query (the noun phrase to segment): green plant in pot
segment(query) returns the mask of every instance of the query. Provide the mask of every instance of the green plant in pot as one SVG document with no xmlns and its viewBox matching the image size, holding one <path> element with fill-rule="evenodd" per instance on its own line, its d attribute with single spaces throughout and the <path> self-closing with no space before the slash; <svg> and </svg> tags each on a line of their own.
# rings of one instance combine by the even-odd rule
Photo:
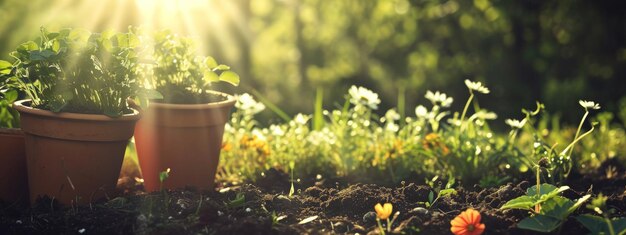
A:
<svg viewBox="0 0 626 235">
<path fill-rule="evenodd" d="M 30 195 L 32 201 L 41 196 L 46 195 L 65 204 L 83 204 L 90 203 L 104 196 L 114 189 L 118 178 L 127 142 L 132 137 L 135 124 L 139 117 L 138 111 L 130 108 L 127 102 L 127 98 L 146 94 L 137 82 L 137 47 L 139 43 L 138 37 L 132 32 L 124 33 L 105 32 L 95 33 L 77 29 L 64 29 L 57 32 L 50 32 L 42 27 L 40 38 L 21 44 L 11 55 L 15 60 L 10 67 L 10 71 L 4 82 L 7 86 L 14 87 L 25 93 L 29 99 L 16 101 L 13 106 L 20 114 L 21 125 L 25 138 Z"/>
<path fill-rule="evenodd" d="M 11 76 L 13 66 L 10 62 L 0 60 L 0 156 L 0 200 L 11 202 L 28 202 L 28 186 L 26 168 L 26 161 L 24 141 L 24 136 L 19 126 L 19 115 L 16 110 L 11 107 L 13 102 L 18 100 L 19 92 L 9 85 L 7 82 Z"/>
<path fill-rule="evenodd" d="M 148 66 L 143 70 L 144 86 L 154 88 L 164 96 L 162 100 L 152 100 L 142 114 L 143 118 L 137 125 L 135 133 L 135 142 L 146 191 L 160 191 L 159 173 L 169 168 L 171 173 L 167 181 L 163 183 L 163 188 L 177 188 L 189 186 L 204 189 L 212 189 L 219 159 L 225 123 L 229 120 L 230 111 L 236 101 L 232 96 L 211 90 L 211 83 L 222 81 L 237 85 L 240 77 L 225 65 L 219 64 L 211 57 L 197 57 L 193 41 L 188 38 L 172 34 L 167 31 L 155 32 L 152 38 L 154 64 Z"/>
</svg>

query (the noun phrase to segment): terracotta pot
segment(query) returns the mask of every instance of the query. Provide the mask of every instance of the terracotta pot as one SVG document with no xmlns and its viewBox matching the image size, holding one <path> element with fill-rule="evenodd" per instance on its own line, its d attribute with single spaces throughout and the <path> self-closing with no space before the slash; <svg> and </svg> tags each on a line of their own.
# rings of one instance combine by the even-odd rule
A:
<svg viewBox="0 0 626 235">
<path fill-rule="evenodd" d="M 7 202 L 28 203 L 28 187 L 24 141 L 24 133 L 19 129 L 10 129 L 0 128 L 0 199 Z"/>
<path fill-rule="evenodd" d="M 20 112 L 21 123 L 25 136 L 28 177 L 31 203 L 35 201 L 39 196 L 47 195 L 64 204 L 85 204 L 90 203 L 111 193 L 115 188 L 128 140 L 132 137 L 135 123 L 139 118 L 139 114 L 135 109 L 132 114 L 124 115 L 118 118 L 113 118 L 103 115 L 68 113 L 59 113 L 28 107 L 29 100 L 22 100 L 14 103 L 14 108 Z"/>
<path fill-rule="evenodd" d="M 179 104 L 151 103 L 148 109 L 144 111 L 142 120 L 138 122 L 135 132 L 135 142 L 146 191 L 156 191 L 160 189 L 159 173 L 170 167 L 171 171 L 169 178 L 163 183 L 163 188 L 171 189 L 189 186 L 201 189 L 212 189 L 219 159 L 225 123 L 229 120 L 230 111 L 235 103 L 234 97 L 223 93 L 214 92 L 227 99 L 225 101 L 205 104 Z"/>
</svg>

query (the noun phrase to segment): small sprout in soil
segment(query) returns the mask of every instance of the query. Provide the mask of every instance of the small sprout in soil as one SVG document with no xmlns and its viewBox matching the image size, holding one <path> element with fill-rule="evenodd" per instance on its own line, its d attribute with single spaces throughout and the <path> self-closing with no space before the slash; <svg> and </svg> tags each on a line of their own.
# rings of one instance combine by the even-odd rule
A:
<svg viewBox="0 0 626 235">
<path fill-rule="evenodd" d="M 399 215 L 399 211 L 395 213 L 392 219 L 390 221 L 389 217 L 390 217 L 393 210 L 393 205 L 390 203 L 384 203 L 384 206 L 379 203 L 374 206 L 376 213 L 377 216 L 376 220 L 380 231 L 383 235 L 385 234 L 385 230 L 384 230 L 380 220 L 386 220 L 387 224 L 387 232 L 390 232 L 391 230 L 392 225 L 395 220 Z"/>
<path fill-rule="evenodd" d="M 239 208 L 244 206 L 246 202 L 245 199 L 245 195 L 241 192 L 236 195 L 235 199 L 231 200 L 227 203 L 226 204 L 227 208 L 231 209 L 234 208 Z"/>
<path fill-rule="evenodd" d="M 456 235 L 479 235 L 483 233 L 485 229 L 485 225 L 481 223 L 481 216 L 479 212 L 471 208 L 469 208 L 460 214 L 451 221 L 451 227 L 450 231 Z"/>
<path fill-rule="evenodd" d="M 587 208 L 594 211 L 601 216 L 598 216 L 590 214 L 584 214 L 576 217 L 576 219 L 592 233 L 589 234 L 605 234 L 609 235 L 624 234 L 626 233 L 626 218 L 623 217 L 619 218 L 610 218 L 615 211 L 614 207 L 609 209 L 606 206 L 606 200 L 609 198 L 600 193 L 597 197 L 592 200 L 590 204 L 587 205 Z"/>
<path fill-rule="evenodd" d="M 164 181 L 166 181 L 169 177 L 169 173 L 170 175 L 171 170 L 172 169 L 168 168 L 164 171 L 159 173 L 160 188 L 161 192 L 163 189 L 163 185 Z"/>
</svg>

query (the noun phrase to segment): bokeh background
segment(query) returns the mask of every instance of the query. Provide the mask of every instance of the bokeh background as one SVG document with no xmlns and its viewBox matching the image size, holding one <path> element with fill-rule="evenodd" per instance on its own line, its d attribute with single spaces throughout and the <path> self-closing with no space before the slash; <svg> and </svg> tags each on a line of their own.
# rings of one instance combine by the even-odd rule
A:
<svg viewBox="0 0 626 235">
<path fill-rule="evenodd" d="M 345 94 L 352 84 L 364 86 L 380 94 L 382 102 L 380 112 L 396 106 L 404 94 L 406 103 L 406 114 L 412 116 L 415 105 L 427 103 L 423 97 L 426 90 L 440 90 L 454 97 L 456 110 L 460 109 L 468 95 L 463 79 L 483 81 L 493 91 L 489 96 L 479 96 L 480 106 L 499 113 L 500 119 L 521 117 L 520 108 L 533 108 L 536 100 L 544 102 L 549 112 L 559 115 L 565 123 L 576 123 L 583 111 L 578 105 L 579 98 L 600 102 L 604 110 L 618 113 L 626 104 L 626 1 L 516 0 L 314 0 L 0 0 L 0 59 L 9 59 L 8 53 L 21 42 L 35 38 L 41 26 L 54 30 L 67 27 L 78 27 L 96 31 L 108 29 L 125 30 L 131 25 L 152 29 L 166 29 L 196 38 L 201 52 L 231 66 L 242 78 L 242 85 L 236 89 L 221 84 L 219 88 L 235 93 L 256 92 L 291 115 L 301 112 L 312 113 L 316 91 L 323 91 L 324 107 L 329 108 L 343 103 Z M 263 121 L 270 122 L 279 119 L 269 109 L 260 116 Z"/>
</svg>

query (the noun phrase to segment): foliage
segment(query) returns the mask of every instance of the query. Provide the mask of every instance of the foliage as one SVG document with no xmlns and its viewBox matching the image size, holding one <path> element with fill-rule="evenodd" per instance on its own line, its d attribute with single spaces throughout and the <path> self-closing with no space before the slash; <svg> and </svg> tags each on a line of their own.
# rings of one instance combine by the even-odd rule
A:
<svg viewBox="0 0 626 235">
<path fill-rule="evenodd" d="M 626 233 L 626 218 L 611 218 L 614 212 L 613 208 L 608 209 L 606 205 L 606 200 L 609 198 L 600 194 L 590 202 L 587 206 L 588 209 L 591 209 L 601 216 L 598 216 L 590 214 L 585 214 L 577 216 L 576 219 L 587 228 L 590 232 L 590 234 L 597 235 L 601 234 L 612 235 L 622 234 Z"/>
<path fill-rule="evenodd" d="M 0 128 L 15 128 L 19 127 L 19 118 L 17 111 L 11 108 L 11 104 L 18 99 L 18 92 L 15 90 L 8 90 L 6 91 L 2 91 L 0 98 Z"/>
<path fill-rule="evenodd" d="M 168 103 L 206 103 L 214 101 L 215 97 L 211 96 L 207 91 L 213 82 L 224 81 L 236 86 L 239 84 L 239 75 L 231 71 L 229 66 L 222 64 L 218 64 L 214 58 L 197 56 L 196 53 L 195 42 L 191 39 L 173 34 L 169 31 L 158 31 L 153 34 L 153 51 L 151 59 L 154 59 L 154 64 L 145 68 L 142 74 L 145 78 L 145 86 L 153 87 L 162 94 L 164 95 L 164 101 Z"/>
<path fill-rule="evenodd" d="M 101 33 L 91 33 L 87 31 L 78 29 L 64 29 L 58 32 L 50 32 L 41 27 L 41 35 L 38 39 L 21 44 L 11 55 L 16 60 L 11 64 L 10 74 L 5 73 L 8 69 L 3 69 L 4 80 L 7 87 L 23 91 L 31 101 L 31 106 L 58 112 L 71 112 L 97 114 L 103 114 L 113 117 L 130 112 L 126 99 L 140 94 L 142 90 L 138 86 L 136 79 L 137 47 L 139 43 L 137 36 L 133 32 L 121 33 L 116 33 L 108 31 Z"/>
<path fill-rule="evenodd" d="M 256 179 L 267 169 L 274 168 L 287 172 L 291 171 L 290 163 L 296 162 L 294 172 L 302 176 L 329 175 L 351 176 L 367 181 L 398 182 L 414 174 L 430 177 L 442 175 L 457 179 L 460 184 L 469 185 L 480 182 L 485 185 L 501 184 L 518 177 L 535 166 L 539 159 L 550 157 L 545 171 L 552 183 L 559 183 L 566 177 L 559 177 L 569 170 L 563 168 L 577 166 L 558 162 L 561 156 L 574 156 L 578 151 L 569 152 L 585 137 L 592 134 L 591 130 L 582 133 L 566 147 L 558 151 L 545 143 L 551 138 L 544 138 L 543 133 L 546 128 L 543 120 L 535 121 L 544 108 L 540 103 L 537 109 L 525 112 L 528 116 L 521 120 L 505 120 L 512 128 L 508 136 L 492 131 L 489 124 L 497 115 L 480 107 L 477 95 L 489 91 L 485 86 L 468 80 L 467 85 L 470 95 L 463 111 L 452 114 L 449 108 L 455 99 L 444 93 L 428 91 L 424 97 L 432 104 L 429 108 L 422 105 L 415 108 L 415 116 L 403 118 L 395 109 L 390 109 L 380 118 L 375 112 L 381 103 L 377 94 L 365 88 L 355 86 L 349 89 L 343 104 L 332 110 L 319 110 L 320 114 L 307 115 L 299 114 L 285 123 L 272 124 L 269 128 L 262 128 L 254 117 L 266 107 L 247 94 L 239 96 L 235 111 L 225 131 L 220 172 L 220 178 L 229 180 Z M 536 136 L 534 141 L 529 143 L 528 136 Z M 577 145 L 589 151 L 594 148 Z M 431 204 L 439 193 L 435 191 Z M 560 133 L 558 127 L 553 133 Z"/>
<path fill-rule="evenodd" d="M 528 189 L 525 195 L 511 200 L 504 204 L 500 209 L 518 209 L 532 211 L 534 215 L 524 219 L 517 224 L 519 228 L 541 232 L 551 232 L 558 228 L 566 221 L 567 217 L 592 196 L 590 195 L 584 196 L 576 201 L 572 201 L 559 195 L 562 192 L 569 189 L 568 185 L 558 188 L 549 184 L 541 184 L 539 187 L 533 186 Z M 540 207 L 539 211 L 535 210 Z"/>
</svg>

